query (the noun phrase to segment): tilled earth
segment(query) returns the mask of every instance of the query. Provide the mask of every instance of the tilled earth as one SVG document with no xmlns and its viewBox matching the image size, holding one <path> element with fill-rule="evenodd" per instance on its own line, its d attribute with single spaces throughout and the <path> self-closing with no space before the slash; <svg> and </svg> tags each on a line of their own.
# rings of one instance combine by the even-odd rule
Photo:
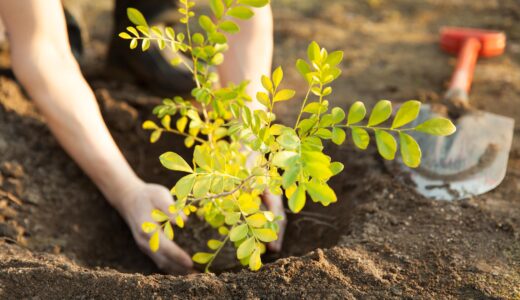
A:
<svg viewBox="0 0 520 300">
<path fill-rule="evenodd" d="M 290 215 L 283 253 L 269 256 L 270 263 L 259 271 L 225 271 L 218 275 L 196 274 L 182 277 L 161 274 L 136 247 L 123 221 L 59 146 L 46 127 L 45 122 L 8 71 L 9 59 L 5 47 L 0 53 L 0 96 L 0 298 L 125 298 L 284 298 L 399 299 L 403 298 L 438 299 L 520 299 L 520 3 L 515 0 L 364 0 L 328 0 L 314 1 L 278 0 L 273 4 L 276 21 L 276 64 L 283 64 L 288 84 L 298 89 L 304 85 L 292 67 L 296 58 L 304 56 L 307 44 L 314 39 L 330 50 L 345 50 L 344 75 L 335 85 L 334 104 L 345 108 L 358 99 L 371 105 L 381 98 L 398 101 L 418 99 L 426 103 L 440 101 L 455 60 L 437 49 L 438 29 L 444 25 L 459 25 L 504 30 L 509 37 L 506 55 L 481 61 L 477 67 L 471 101 L 477 108 L 514 118 L 517 124 L 506 178 L 497 189 L 484 195 L 456 202 L 430 201 L 415 193 L 406 176 L 383 162 L 373 149 L 361 153 L 347 144 L 341 147 L 329 146 L 329 154 L 346 165 L 345 172 L 332 181 L 340 201 L 327 208 L 311 205 L 299 216 Z M 170 186 L 176 181 L 154 158 L 167 149 L 175 149 L 176 141 L 166 140 L 151 147 L 140 125 L 160 98 L 147 92 L 136 83 L 118 81 L 107 76 L 101 67 L 109 33 L 99 20 L 110 20 L 109 7 L 93 5 L 91 1 L 88 7 L 94 11 L 86 20 L 91 26 L 87 74 L 111 130 L 128 159 L 143 178 Z M 197 224 L 180 238 L 180 244 L 191 252 L 202 247 L 204 232 Z M 287 124 L 295 118 L 294 112 L 282 107 L 278 112 Z"/>
</svg>

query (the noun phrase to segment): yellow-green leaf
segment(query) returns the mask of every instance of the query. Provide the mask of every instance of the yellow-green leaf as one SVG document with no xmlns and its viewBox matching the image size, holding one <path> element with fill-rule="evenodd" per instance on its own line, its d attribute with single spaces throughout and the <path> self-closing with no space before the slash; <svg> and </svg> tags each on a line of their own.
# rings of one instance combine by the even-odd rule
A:
<svg viewBox="0 0 520 300">
<path fill-rule="evenodd" d="M 397 143 L 394 137 L 389 133 L 383 130 L 376 130 L 375 133 L 377 148 L 381 156 L 387 160 L 392 160 L 395 158 L 395 154 L 397 150 Z"/>
<path fill-rule="evenodd" d="M 238 3 L 259 8 L 262 7 L 266 6 L 269 2 L 269 0 L 238 0 Z"/>
<path fill-rule="evenodd" d="M 186 127 L 188 120 L 189 119 L 185 116 L 184 116 L 180 118 L 176 121 L 176 124 L 177 130 L 183 133 Z"/>
<path fill-rule="evenodd" d="M 196 174 L 189 174 L 189 175 L 182 177 L 176 184 L 174 189 L 175 193 L 175 194 L 179 200 L 184 200 L 192 190 L 196 178 Z"/>
<path fill-rule="evenodd" d="M 288 203 L 289 207 L 292 212 L 297 213 L 301 211 L 305 205 L 306 201 L 305 187 L 301 185 L 296 189 L 296 190 L 290 197 Z"/>
<path fill-rule="evenodd" d="M 240 19 L 246 20 L 251 18 L 254 14 L 252 10 L 244 6 L 237 6 L 239 7 L 234 7 L 230 9 L 227 11 L 227 15 L 233 17 Z"/>
<path fill-rule="evenodd" d="M 241 243 L 237 250 L 237 257 L 238 259 L 242 259 L 251 255 L 255 248 L 255 239 L 252 237 L 248 238 L 248 239 Z"/>
<path fill-rule="evenodd" d="M 430 119 L 419 125 L 415 129 L 415 130 L 426 133 L 431 135 L 440 136 L 447 136 L 452 134 L 456 131 L 456 127 L 454 125 L 449 119 L 445 118 L 437 117 L 439 118 L 434 118 Z"/>
<path fill-rule="evenodd" d="M 210 253 L 199 252 L 194 255 L 193 254 L 192 260 L 197 263 L 200 264 L 205 264 L 209 262 L 213 257 L 214 255 Z"/>
<path fill-rule="evenodd" d="M 276 93 L 276 94 L 273 101 L 276 102 L 285 101 L 289 100 L 294 97 L 296 91 L 288 89 L 284 89 L 280 91 Z"/>
<path fill-rule="evenodd" d="M 177 215 L 177 217 L 175 219 L 176 224 L 179 228 L 183 228 L 184 226 L 184 221 L 181 215 Z"/>
<path fill-rule="evenodd" d="M 261 253 L 259 249 L 255 249 L 251 255 L 249 259 L 249 266 L 250 270 L 255 271 L 259 270 L 262 265 L 261 257 L 260 255 Z"/>
<path fill-rule="evenodd" d="M 331 203 L 337 202 L 337 197 L 334 191 L 326 183 L 322 183 L 314 180 L 306 183 L 306 187 L 307 191 L 314 202 L 320 202 L 322 205 L 327 206 Z"/>
<path fill-rule="evenodd" d="M 138 25 L 144 26 L 148 26 L 146 20 L 140 11 L 134 8 L 130 8 L 127 8 L 127 14 L 128 18 L 133 24 Z"/>
<path fill-rule="evenodd" d="M 162 118 L 161 123 L 162 124 L 164 128 L 168 129 L 172 129 L 170 127 L 171 119 L 170 115 L 167 115 Z"/>
<path fill-rule="evenodd" d="M 130 49 L 135 49 L 138 45 L 138 40 L 134 38 L 134 39 L 131 40 L 130 45 Z"/>
<path fill-rule="evenodd" d="M 181 156 L 176 153 L 172 152 L 166 152 L 160 156 L 160 161 L 162 165 L 166 168 L 170 170 L 186 172 L 190 173 L 194 171 L 193 170 L 189 165 Z"/>
<path fill-rule="evenodd" d="M 156 130 L 152 132 L 150 136 L 150 142 L 153 143 L 157 142 L 159 139 L 162 133 L 162 131 L 160 130 Z"/>
<path fill-rule="evenodd" d="M 261 81 L 262 85 L 267 91 L 272 92 L 273 92 L 273 86 L 272 82 L 269 78 L 268 76 L 262 75 L 261 77 Z"/>
<path fill-rule="evenodd" d="M 210 0 L 210 7 L 213 12 L 217 18 L 218 19 L 222 18 L 225 8 L 223 3 L 222 0 Z"/>
<path fill-rule="evenodd" d="M 163 222 L 169 219 L 169 217 L 163 212 L 157 209 L 153 209 L 155 210 L 152 210 L 151 215 L 152 219 L 157 222 Z"/>
<path fill-rule="evenodd" d="M 387 100 L 380 100 L 374 107 L 372 111 L 369 119 L 368 126 L 375 126 L 380 124 L 387 120 L 391 115 L 392 113 L 392 109 L 391 102 Z"/>
<path fill-rule="evenodd" d="M 392 124 L 392 128 L 398 128 L 403 126 L 415 120 L 420 112 L 421 103 L 415 100 L 411 100 L 402 104 L 399 109 L 394 119 Z"/>
<path fill-rule="evenodd" d="M 142 48 L 141 46 L 142 51 L 145 51 L 149 49 L 150 45 L 151 44 L 149 39 L 144 39 L 142 42 Z"/>
<path fill-rule="evenodd" d="M 174 236 L 174 232 L 170 222 L 166 222 L 164 229 L 164 232 L 166 236 L 169 240 L 173 240 Z"/>
<path fill-rule="evenodd" d="M 153 121 L 148 120 L 143 123 L 142 128 L 146 130 L 151 130 L 158 129 L 157 123 L 156 125 Z"/>
<path fill-rule="evenodd" d="M 246 236 L 248 232 L 248 228 L 247 224 L 242 224 L 232 229 L 229 234 L 230 236 L 230 240 L 234 242 L 237 241 L 241 240 L 246 237 Z"/>
<path fill-rule="evenodd" d="M 212 250 L 217 250 L 222 244 L 222 242 L 218 240 L 212 239 L 210 239 L 207 243 L 208 247 Z"/>
<path fill-rule="evenodd" d="M 356 146 L 361 149 L 364 150 L 368 147 L 370 139 L 368 132 L 364 129 L 363 128 L 353 127 L 352 130 L 352 138 Z"/>
<path fill-rule="evenodd" d="M 358 123 L 364 119 L 366 114 L 366 109 L 363 103 L 359 101 L 357 101 L 350 107 L 347 120 L 347 125 L 355 124 Z"/>
<path fill-rule="evenodd" d="M 272 79 L 274 84 L 274 87 L 277 88 L 280 84 L 283 78 L 283 71 L 282 67 L 278 67 L 273 73 L 272 75 Z"/>
<path fill-rule="evenodd" d="M 332 131 L 332 140 L 335 144 L 340 145 L 345 141 L 346 135 L 345 131 L 343 129 L 336 127 L 334 127 Z"/>
<path fill-rule="evenodd" d="M 277 240 L 278 237 L 275 231 L 269 228 L 263 228 L 259 229 L 253 229 L 253 233 L 255 237 L 257 237 L 260 241 L 268 243 L 269 242 L 273 242 L 271 241 Z"/>
<path fill-rule="evenodd" d="M 251 226 L 257 228 L 259 228 L 265 225 L 267 221 L 267 220 L 263 213 L 256 213 L 252 215 L 251 215 L 246 218 L 247 223 Z"/>
<path fill-rule="evenodd" d="M 404 164 L 409 167 L 414 168 L 418 167 L 421 161 L 421 157 L 422 155 L 421 150 L 417 142 L 409 135 L 400 131 L 399 135 L 400 139 L 400 148 L 401 154 Z"/>
<path fill-rule="evenodd" d="M 150 233 L 156 230 L 158 226 L 156 223 L 150 222 L 144 222 L 141 227 L 143 232 L 148 233 Z"/>
<path fill-rule="evenodd" d="M 156 231 L 151 237 L 149 240 L 149 246 L 152 252 L 156 252 L 159 248 L 160 239 L 159 238 L 160 231 Z"/>
<path fill-rule="evenodd" d="M 132 35 L 131 37 L 127 32 L 121 32 L 120 34 L 119 32 L 119 37 L 123 39 L 132 39 Z"/>
</svg>

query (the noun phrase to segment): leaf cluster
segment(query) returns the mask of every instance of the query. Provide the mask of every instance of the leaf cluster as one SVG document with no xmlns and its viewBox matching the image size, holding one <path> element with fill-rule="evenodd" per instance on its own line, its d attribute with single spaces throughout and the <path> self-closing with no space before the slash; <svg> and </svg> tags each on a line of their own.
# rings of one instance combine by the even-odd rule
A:
<svg viewBox="0 0 520 300">
<path fill-rule="evenodd" d="M 340 146 L 349 138 L 358 149 L 367 149 L 373 133 L 379 154 L 387 160 L 394 159 L 399 148 L 403 162 L 413 168 L 419 165 L 421 158 L 421 149 L 410 133 L 415 131 L 436 135 L 449 135 L 456 129 L 448 119 L 435 118 L 418 125 L 410 126 L 420 113 L 420 102 L 412 100 L 401 104 L 389 126 L 393 113 L 392 104 L 386 100 L 379 101 L 368 114 L 363 102 L 352 103 L 347 114 L 341 107 L 330 107 L 329 99 L 334 91 L 330 84 L 340 76 L 343 52 L 337 51 L 330 53 L 314 42 L 308 47 L 307 58 L 298 60 L 295 67 L 309 86 L 302 101 L 297 120 L 292 127 L 277 123 L 273 110 L 279 102 L 294 101 L 297 92 L 283 86 L 284 70 L 279 66 L 270 76 L 262 75 L 261 80 L 264 90 L 253 96 L 266 108 L 253 110 L 248 105 L 253 99 L 245 92 L 248 81 L 217 88 L 218 76 L 211 68 L 222 63 L 227 45 L 227 35 L 239 32 L 240 28 L 234 19 L 250 19 L 254 13 L 253 8 L 266 6 L 269 0 L 209 0 L 213 18 L 204 15 L 196 16 L 193 1 L 181 0 L 179 11 L 182 15 L 181 22 L 186 24 L 186 32 L 177 33 L 171 28 L 149 27 L 144 17 L 136 9 L 128 8 L 128 16 L 133 25 L 119 36 L 130 41 L 130 48 L 134 49 L 141 43 L 141 51 L 147 51 L 153 41 L 160 48 L 191 56 L 191 64 L 178 57 L 171 64 L 183 63 L 192 72 L 196 86 L 192 92 L 193 101 L 177 97 L 167 99 L 153 110 L 160 122 L 144 121 L 143 128 L 151 131 L 151 143 L 155 142 L 166 132 L 184 136 L 185 147 L 193 148 L 193 160 L 188 162 L 175 152 L 165 152 L 159 159 L 164 168 L 186 174 L 170 189 L 176 200 L 166 213 L 155 209 L 151 214 L 152 222 L 143 223 L 142 230 L 151 235 L 150 248 L 155 252 L 159 247 L 159 234 L 162 230 L 170 240 L 174 238 L 174 226 L 184 227 L 183 215 L 196 214 L 217 230 L 223 238 L 208 240 L 208 251 L 195 253 L 192 260 L 209 268 L 225 244 L 230 241 L 236 248 L 237 259 L 252 270 L 258 270 L 262 264 L 261 256 L 266 250 L 265 244 L 277 239 L 279 217 L 261 206 L 261 195 L 267 189 L 278 195 L 286 194 L 291 212 L 298 213 L 304 208 L 308 200 L 327 206 L 337 201 L 337 196 L 328 183 L 331 178 L 341 172 L 345 166 L 324 153 L 325 143 L 329 140 Z M 202 32 L 190 33 L 190 22 L 196 18 Z"/>
</svg>

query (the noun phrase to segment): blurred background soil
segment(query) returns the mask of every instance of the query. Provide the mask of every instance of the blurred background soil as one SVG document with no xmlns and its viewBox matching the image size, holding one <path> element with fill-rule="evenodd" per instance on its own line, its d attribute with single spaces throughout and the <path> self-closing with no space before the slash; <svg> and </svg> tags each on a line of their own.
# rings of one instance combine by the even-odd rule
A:
<svg viewBox="0 0 520 300">
<path fill-rule="evenodd" d="M 340 201 L 327 208 L 309 205 L 300 216 L 290 215 L 283 253 L 266 257 L 271 262 L 258 272 L 228 270 L 218 275 L 198 274 L 181 277 L 161 274 L 136 247 L 125 224 L 81 171 L 61 149 L 46 127 L 45 122 L 10 73 L 8 49 L 2 44 L 0 54 L 0 298 L 12 299 L 29 298 L 252 298 L 433 299 L 520 299 L 520 2 L 512 0 L 274 0 L 276 34 L 275 65 L 283 65 L 287 79 L 285 84 L 303 92 L 304 84 L 293 67 L 296 59 L 304 56 L 309 42 L 315 40 L 328 49 L 346 51 L 342 77 L 334 84 L 335 92 L 330 101 L 345 109 L 357 99 L 370 105 L 382 98 L 397 101 L 417 99 L 427 103 L 440 101 L 456 59 L 438 50 L 438 30 L 445 25 L 468 26 L 502 30 L 509 36 L 506 54 L 500 57 L 478 61 L 471 99 L 476 108 L 515 118 L 516 122 L 514 139 L 506 178 L 498 188 L 485 195 L 451 203 L 428 200 L 415 193 L 405 174 L 395 173 L 373 151 L 359 152 L 348 143 L 340 148 L 330 145 L 328 153 L 345 164 L 345 172 L 332 181 Z M 152 147 L 140 126 L 161 98 L 173 95 L 153 95 L 134 82 L 114 79 L 104 68 L 104 59 L 111 32 L 111 1 L 75 1 L 83 13 L 80 19 L 88 28 L 84 72 L 96 93 L 104 116 L 124 154 L 142 177 L 171 187 L 176 179 L 159 165 L 157 156 L 168 149 L 178 149 L 176 139 L 165 139 Z M 202 249 L 206 230 L 195 224 L 183 233 L 178 242 L 191 252 Z M 288 105 L 277 110 L 283 123 L 293 122 L 296 112 Z"/>
</svg>

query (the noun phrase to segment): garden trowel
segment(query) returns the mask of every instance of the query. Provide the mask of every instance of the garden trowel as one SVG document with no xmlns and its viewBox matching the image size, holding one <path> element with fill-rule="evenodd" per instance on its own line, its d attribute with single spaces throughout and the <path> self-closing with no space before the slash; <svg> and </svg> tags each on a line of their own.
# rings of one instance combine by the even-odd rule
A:
<svg viewBox="0 0 520 300">
<path fill-rule="evenodd" d="M 506 41 L 505 33 L 500 32 L 474 29 L 458 28 L 443 28 L 441 32 L 441 47 L 444 51 L 454 54 L 458 54 L 458 61 L 442 105 L 424 105 L 415 125 L 433 117 L 450 117 L 455 123 L 457 130 L 453 135 L 444 137 L 428 136 L 418 133 L 414 135 L 422 150 L 422 161 L 420 167 L 411 170 L 411 178 L 415 182 L 418 192 L 429 198 L 441 200 L 455 200 L 485 193 L 498 186 L 505 177 L 509 153 L 512 142 L 514 126 L 514 119 L 482 111 L 472 109 L 470 105 L 468 95 L 471 85 L 475 65 L 478 57 L 490 57 L 499 55 L 504 52 Z"/>
</svg>

